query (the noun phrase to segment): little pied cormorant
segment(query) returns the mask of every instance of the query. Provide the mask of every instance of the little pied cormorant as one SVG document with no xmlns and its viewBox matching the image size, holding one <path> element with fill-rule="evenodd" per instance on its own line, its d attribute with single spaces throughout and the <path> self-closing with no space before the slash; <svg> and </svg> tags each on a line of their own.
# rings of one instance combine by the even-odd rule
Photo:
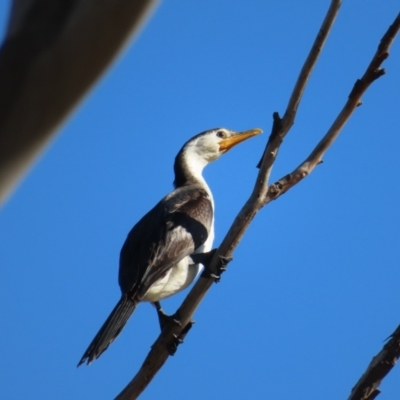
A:
<svg viewBox="0 0 400 400">
<path fill-rule="evenodd" d="M 119 334 L 140 301 L 145 301 L 155 303 L 161 322 L 162 312 L 159 301 L 181 291 L 191 284 L 201 270 L 201 264 L 192 261 L 191 255 L 205 253 L 211 250 L 214 237 L 214 203 L 212 194 L 202 175 L 205 166 L 218 158 L 239 143 L 262 132 L 259 128 L 241 132 L 235 132 L 221 127 L 200 133 L 185 143 L 175 159 L 174 169 L 175 175 L 174 190 L 165 197 L 136 224 L 129 233 L 120 253 L 119 276 L 119 283 L 122 293 L 121 298 L 85 352 L 78 366 L 87 361 L 87 365 L 99 357 Z"/>
</svg>

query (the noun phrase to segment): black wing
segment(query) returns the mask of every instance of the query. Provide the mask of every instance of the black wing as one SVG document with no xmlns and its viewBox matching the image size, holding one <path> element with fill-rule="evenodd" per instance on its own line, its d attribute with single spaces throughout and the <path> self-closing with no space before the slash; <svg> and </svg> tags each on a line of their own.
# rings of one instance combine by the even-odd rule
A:
<svg viewBox="0 0 400 400">
<path fill-rule="evenodd" d="M 138 222 L 131 230 L 121 250 L 120 258 L 119 282 L 122 292 L 134 297 L 138 295 L 139 299 L 150 287 L 159 278 L 171 267 L 206 242 L 213 218 L 212 204 L 207 192 L 198 185 L 191 185 L 176 189 L 163 199 Z"/>
</svg>

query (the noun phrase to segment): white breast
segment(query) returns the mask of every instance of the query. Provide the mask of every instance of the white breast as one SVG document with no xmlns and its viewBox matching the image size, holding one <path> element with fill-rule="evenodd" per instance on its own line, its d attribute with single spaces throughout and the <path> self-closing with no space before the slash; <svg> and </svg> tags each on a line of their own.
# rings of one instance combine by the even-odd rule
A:
<svg viewBox="0 0 400 400">
<path fill-rule="evenodd" d="M 186 257 L 178 263 L 170 269 L 169 269 L 165 275 L 154 283 L 145 294 L 141 301 L 156 302 L 171 296 L 183 290 L 191 284 L 198 275 L 203 267 L 202 264 L 190 264 L 191 260 L 190 257 Z M 207 252 L 211 250 L 214 238 L 214 220 L 213 222 L 208 237 L 205 243 L 196 250 L 195 253 Z"/>
</svg>

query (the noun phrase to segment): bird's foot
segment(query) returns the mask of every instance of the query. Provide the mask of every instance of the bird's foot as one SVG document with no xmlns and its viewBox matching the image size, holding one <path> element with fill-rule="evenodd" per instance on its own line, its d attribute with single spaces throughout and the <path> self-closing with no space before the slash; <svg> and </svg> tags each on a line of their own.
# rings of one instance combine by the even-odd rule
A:
<svg viewBox="0 0 400 400">
<path fill-rule="evenodd" d="M 174 355 L 179 345 L 183 343 L 185 337 L 195 322 L 194 320 L 190 320 L 182 330 L 179 334 L 173 334 L 173 342 L 168 345 L 167 346 L 167 350 L 170 356 Z"/>
<path fill-rule="evenodd" d="M 212 268 L 211 266 L 211 262 L 217 250 L 218 249 L 214 249 L 210 251 L 211 252 L 195 254 L 191 256 L 192 260 L 196 263 L 200 263 L 204 265 L 204 270 L 202 276 L 209 278 L 213 278 L 217 284 L 221 278 L 221 274 L 226 271 L 228 263 L 234 258 L 218 255 L 218 262 L 216 266 Z"/>
<path fill-rule="evenodd" d="M 154 304 L 156 308 L 159 320 L 161 331 L 169 324 L 172 323 L 182 327 L 180 320 L 179 311 L 172 315 L 168 315 L 162 310 L 160 302 L 155 302 Z M 170 356 L 174 355 L 179 345 L 179 344 L 183 343 L 185 337 L 195 322 L 194 320 L 190 320 L 187 324 L 181 331 L 179 334 L 173 334 L 174 339 L 171 343 L 167 345 L 167 350 Z"/>
<path fill-rule="evenodd" d="M 168 325 L 171 321 L 175 324 L 181 326 L 180 319 L 176 318 L 176 314 L 172 315 L 170 315 L 166 314 L 162 308 L 160 303 L 159 302 L 155 302 L 154 304 L 156 308 L 158 316 L 161 332 L 167 324 Z"/>
</svg>

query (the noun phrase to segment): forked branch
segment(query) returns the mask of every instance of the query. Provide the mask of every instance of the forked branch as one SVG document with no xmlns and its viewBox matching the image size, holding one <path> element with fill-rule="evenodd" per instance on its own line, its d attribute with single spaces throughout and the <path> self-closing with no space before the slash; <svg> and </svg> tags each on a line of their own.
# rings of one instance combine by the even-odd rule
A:
<svg viewBox="0 0 400 400">
<path fill-rule="evenodd" d="M 341 0 L 332 0 L 327 14 L 315 41 L 298 78 L 283 118 L 281 119 L 278 114 L 274 112 L 274 125 L 263 156 L 259 165 L 260 169 L 253 192 L 248 200 L 234 221 L 212 261 L 211 269 L 216 266 L 219 256 L 230 257 L 253 218 L 262 207 L 279 197 L 309 174 L 321 161 L 324 154 L 336 138 L 356 107 L 361 104 L 361 97 L 373 81 L 385 72 L 379 67 L 388 55 L 389 48 L 399 30 L 400 15 L 385 35 L 365 74 L 356 84 L 352 91 L 346 104 L 325 136 L 302 164 L 292 172 L 268 187 L 268 182 L 274 161 L 284 138 L 293 124 L 299 104 L 307 82 L 332 26 L 341 4 Z M 154 344 L 137 374 L 116 399 L 121 400 L 136 399 L 147 386 L 169 357 L 168 349 L 174 338 L 180 334 L 182 329 L 176 324 L 172 323 L 166 326 Z M 178 310 L 182 327 L 186 326 L 198 306 L 213 283 L 214 279 L 201 276 L 196 283 Z"/>
<path fill-rule="evenodd" d="M 341 130 L 350 117 L 358 106 L 362 104 L 361 97 L 373 82 L 380 77 L 385 74 L 385 70 L 381 68 L 381 64 L 389 55 L 389 50 L 400 28 L 400 12 L 383 37 L 373 58 L 361 79 L 357 80 L 353 88 L 345 105 L 326 134 L 314 149 L 304 162 L 303 162 L 291 173 L 285 176 L 270 186 L 264 203 L 267 204 L 271 201 L 276 199 L 311 173 L 314 168 L 322 162 L 322 157 L 338 136 Z"/>
<path fill-rule="evenodd" d="M 276 151 L 273 158 L 265 157 L 258 175 L 256 183 L 252 194 L 234 221 L 213 259 L 211 268 L 215 267 L 219 256 L 231 256 L 234 249 L 238 244 L 255 215 L 264 206 L 268 188 L 267 184 L 272 165 L 276 157 L 277 150 L 287 132 L 293 124 L 297 109 L 306 84 L 333 24 L 342 0 L 332 0 L 326 16 L 313 45 L 301 71 L 289 101 L 285 116 L 285 128 L 280 130 L 280 135 L 274 135 L 277 141 Z M 171 323 L 165 327 L 154 344 L 137 374 L 116 398 L 118 400 L 128 400 L 135 399 L 140 395 L 169 357 L 167 349 L 168 345 L 173 342 L 174 336 L 181 334 L 181 328 Z M 215 280 L 201 276 L 191 290 L 178 310 L 181 326 L 186 326 L 205 295 Z M 271 146 L 269 141 L 266 150 L 266 155 Z"/>
</svg>

